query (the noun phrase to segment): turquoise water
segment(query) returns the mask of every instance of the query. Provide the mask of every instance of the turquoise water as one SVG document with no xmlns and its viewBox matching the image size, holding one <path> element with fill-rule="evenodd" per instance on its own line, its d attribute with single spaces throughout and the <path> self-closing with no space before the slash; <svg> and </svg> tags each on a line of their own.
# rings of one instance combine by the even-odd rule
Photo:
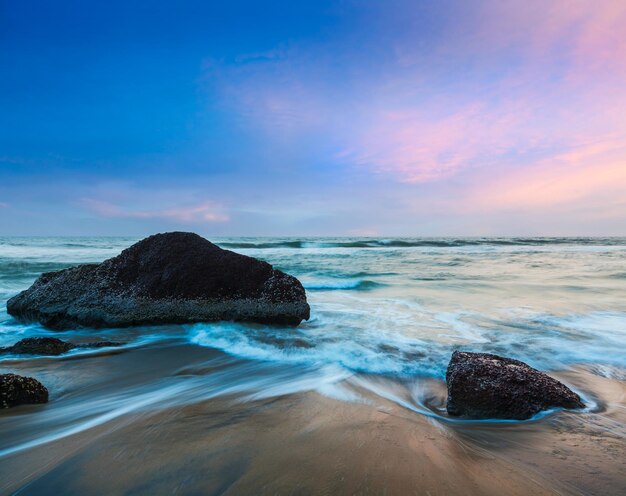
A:
<svg viewBox="0 0 626 496">
<path fill-rule="evenodd" d="M 130 347 L 175 338 L 198 346 L 215 348 L 235 357 L 298 366 L 331 366 L 336 370 L 399 377 L 424 376 L 442 378 L 453 349 L 491 352 L 521 359 L 538 368 L 549 370 L 565 369 L 578 364 L 590 365 L 607 374 L 626 377 L 626 238 L 478 238 L 456 239 L 286 238 L 212 238 L 220 246 L 264 260 L 298 277 L 305 285 L 313 317 L 296 329 L 229 323 L 219 323 L 120 330 L 98 330 L 95 335 L 125 340 Z M 6 315 L 6 300 L 32 283 L 40 273 L 83 263 L 100 261 L 115 255 L 138 239 L 134 238 L 0 238 L 0 347 L 28 336 L 53 334 L 35 324 L 23 325 Z M 95 333 L 83 330 L 64 333 L 64 338 L 78 340 Z"/>
</svg>

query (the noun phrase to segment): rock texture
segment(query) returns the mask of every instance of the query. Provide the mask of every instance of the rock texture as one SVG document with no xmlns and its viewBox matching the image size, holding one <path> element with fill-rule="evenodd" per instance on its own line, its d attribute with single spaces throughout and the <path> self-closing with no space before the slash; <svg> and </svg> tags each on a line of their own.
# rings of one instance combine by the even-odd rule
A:
<svg viewBox="0 0 626 496">
<path fill-rule="evenodd" d="M 580 408 L 584 406 L 580 397 L 560 382 L 520 361 L 484 353 L 475 353 L 455 351 L 448 366 L 446 377 L 448 395 L 447 410 L 450 415 L 474 418 L 528 419 L 540 411 L 552 408 Z"/>
<path fill-rule="evenodd" d="M 24 404 L 31 404 L 46 403 L 48 400 L 48 390 L 38 381 L 29 377 L 25 377 L 13 374 L 0 374 L 0 408 L 8 408 Z"/>
<path fill-rule="evenodd" d="M 0 348 L 0 353 L 40 355 L 54 356 L 62 354 L 76 348 L 89 348 L 112 347 L 121 346 L 123 343 L 109 341 L 95 342 L 78 345 L 55 338 L 47 337 L 34 337 L 21 340 L 11 347 Z"/>
<path fill-rule="evenodd" d="M 97 264 L 83 265 L 55 272 L 45 273 L 27 290 L 10 299 L 7 304 L 7 312 L 22 321 L 36 321 L 51 329 L 60 330 L 78 327 L 121 327 L 148 324 L 184 323 L 221 320 L 252 321 L 263 323 L 297 325 L 311 315 L 304 288 L 297 279 L 273 268 L 269 263 L 222 249 L 194 233 L 174 232 L 151 236 L 126 249 L 118 256 Z"/>
</svg>

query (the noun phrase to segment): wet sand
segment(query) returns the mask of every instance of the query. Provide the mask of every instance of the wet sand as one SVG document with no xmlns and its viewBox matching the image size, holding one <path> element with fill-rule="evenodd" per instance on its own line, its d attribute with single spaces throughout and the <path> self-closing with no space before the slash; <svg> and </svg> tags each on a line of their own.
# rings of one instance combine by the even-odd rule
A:
<svg viewBox="0 0 626 496">
<path fill-rule="evenodd" d="M 125 351 L 78 357 L 0 362 L 0 372 L 11 371 L 39 378 L 51 388 L 51 402 L 44 406 L 28 406 L 0 412 L 0 494 L 251 494 L 520 495 L 536 494 L 613 495 L 626 494 L 626 381 L 600 376 L 584 366 L 556 375 L 598 403 L 593 412 L 556 412 L 529 422 L 457 422 L 440 415 L 445 399 L 445 384 L 428 378 L 402 381 L 362 375 L 329 377 L 329 372 L 236 360 L 215 351 L 174 342 Z"/>
</svg>

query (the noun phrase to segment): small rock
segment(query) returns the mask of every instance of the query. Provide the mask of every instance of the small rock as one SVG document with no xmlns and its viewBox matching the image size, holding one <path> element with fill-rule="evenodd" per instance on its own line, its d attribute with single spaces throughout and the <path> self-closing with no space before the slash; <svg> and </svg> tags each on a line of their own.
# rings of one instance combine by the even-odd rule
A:
<svg viewBox="0 0 626 496">
<path fill-rule="evenodd" d="M 8 408 L 24 404 L 36 404 L 48 402 L 48 390 L 40 382 L 33 378 L 20 376 L 13 374 L 0 374 L 0 408 Z"/>
<path fill-rule="evenodd" d="M 265 335 L 258 335 L 255 339 L 262 343 L 271 345 L 280 348 L 298 348 L 307 349 L 314 348 L 315 345 L 303 339 L 299 338 L 284 338 L 275 336 Z"/>
<path fill-rule="evenodd" d="M 1 348 L 0 353 L 22 354 L 52 356 L 57 356 L 76 348 L 92 348 L 120 346 L 124 343 L 109 341 L 95 342 L 78 345 L 55 338 L 49 337 L 35 337 L 31 338 L 26 338 L 21 340 L 11 347 Z"/>
<path fill-rule="evenodd" d="M 118 347 L 123 345 L 125 343 L 110 341 L 102 341 L 100 342 L 92 342 L 84 344 L 79 345 L 75 345 L 75 347 L 86 348 L 91 348 L 114 347 Z"/>
<path fill-rule="evenodd" d="M 475 418 L 527 419 L 541 411 L 552 408 L 583 408 L 584 404 L 579 396 L 557 380 L 539 371 L 520 361 L 491 354 L 463 352 L 455 351 L 448 366 L 446 377 L 448 393 L 447 410 L 450 415 Z"/>
<path fill-rule="evenodd" d="M 41 355 L 49 355 L 56 356 L 68 352 L 76 346 L 71 343 L 69 343 L 56 338 L 46 337 L 34 337 L 32 338 L 26 338 L 21 340 L 11 347 L 4 349 L 4 353 Z"/>
</svg>

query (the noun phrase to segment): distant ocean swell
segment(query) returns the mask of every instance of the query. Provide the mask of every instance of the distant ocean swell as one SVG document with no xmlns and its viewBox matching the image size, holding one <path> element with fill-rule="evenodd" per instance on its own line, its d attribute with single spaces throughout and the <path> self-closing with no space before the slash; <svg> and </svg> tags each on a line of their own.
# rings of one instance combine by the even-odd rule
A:
<svg viewBox="0 0 626 496">
<path fill-rule="evenodd" d="M 304 286 L 306 290 L 362 290 L 360 291 L 370 290 L 375 288 L 384 286 L 385 284 L 365 279 L 336 279 L 334 280 L 322 280 L 304 281 Z"/>
<path fill-rule="evenodd" d="M 364 239 L 344 241 L 334 240 L 316 240 L 306 239 L 296 240 L 264 241 L 252 242 L 248 241 L 234 242 L 220 242 L 219 245 L 225 248 L 234 249 L 311 248 L 382 248 L 386 247 L 397 248 L 423 247 L 450 248 L 469 246 L 535 246 L 572 244 L 597 246 L 602 245 L 609 246 L 620 245 L 624 243 L 624 238 L 566 238 L 467 238 L 449 239 L 445 238 L 427 239 Z"/>
</svg>

